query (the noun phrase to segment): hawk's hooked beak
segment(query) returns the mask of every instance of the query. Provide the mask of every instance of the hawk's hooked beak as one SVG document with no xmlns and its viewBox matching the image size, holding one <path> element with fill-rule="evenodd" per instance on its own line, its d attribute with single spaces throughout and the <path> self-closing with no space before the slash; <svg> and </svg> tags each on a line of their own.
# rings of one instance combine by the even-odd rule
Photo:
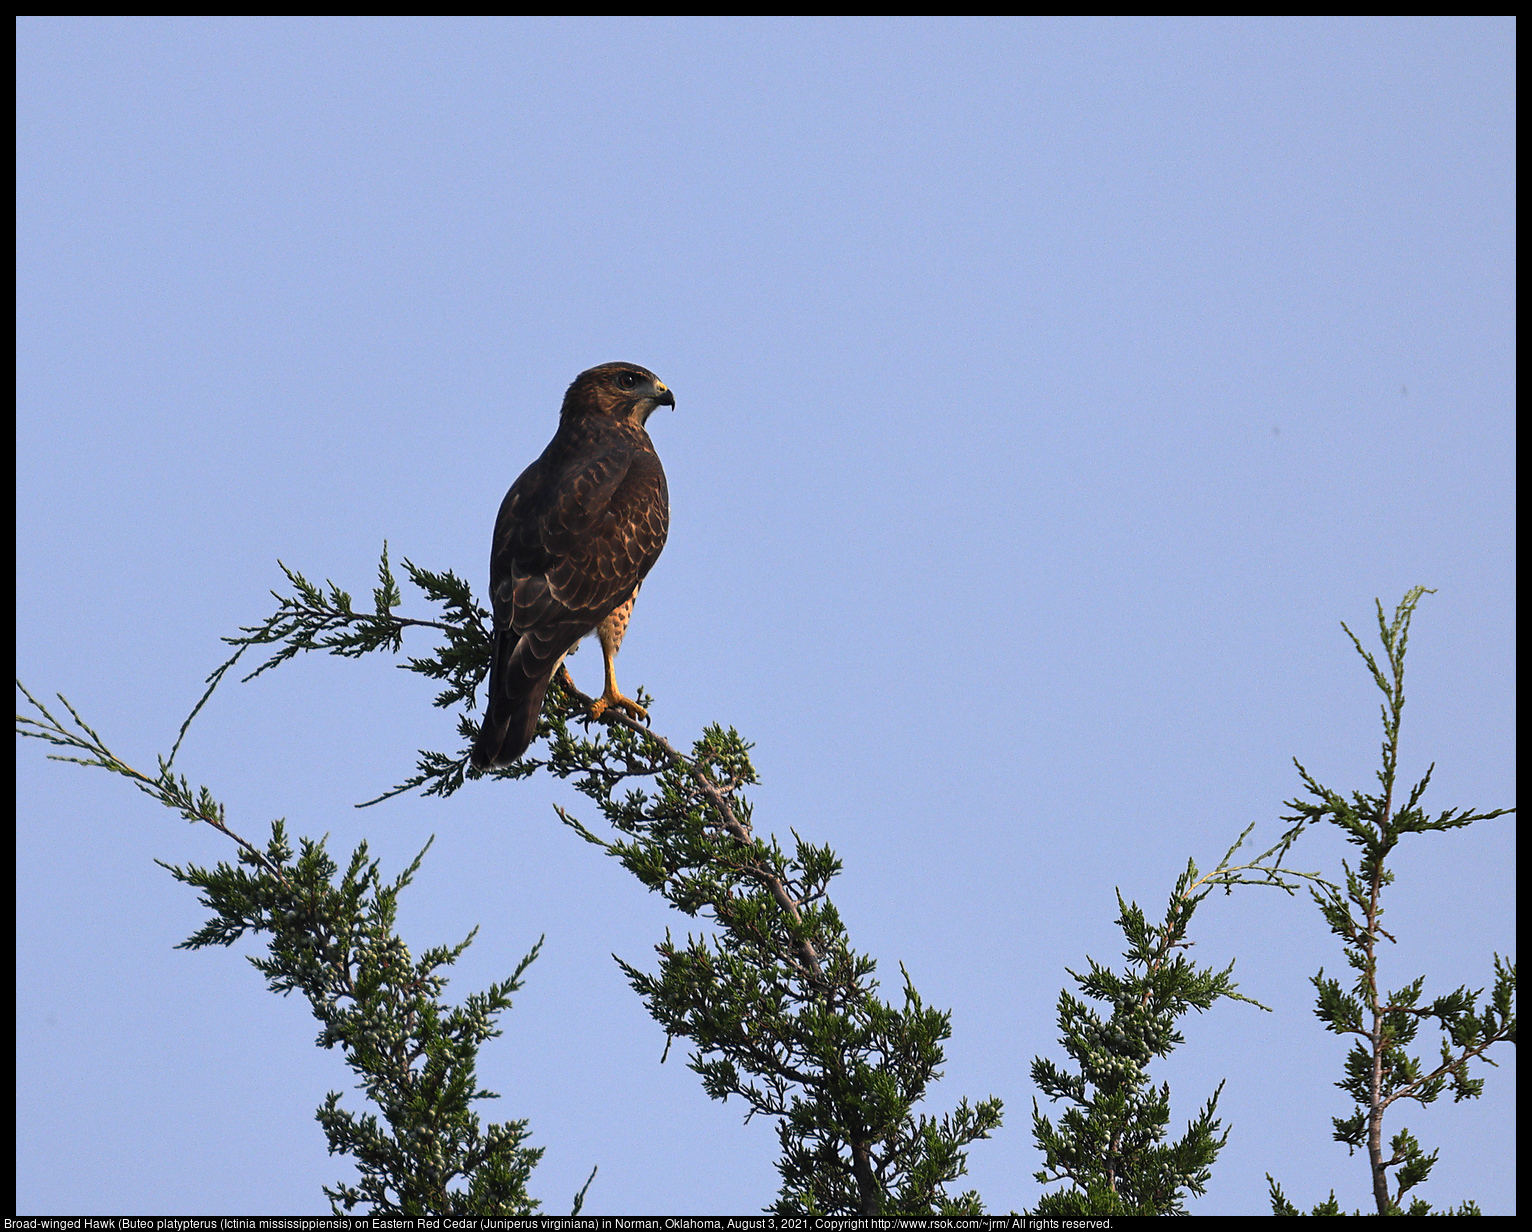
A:
<svg viewBox="0 0 1532 1232">
<path fill-rule="evenodd" d="M 652 391 L 637 399 L 632 405 L 631 413 L 640 424 L 645 423 L 653 412 L 659 405 L 669 405 L 673 410 L 675 406 L 674 394 L 660 380 L 654 379 Z"/>
</svg>

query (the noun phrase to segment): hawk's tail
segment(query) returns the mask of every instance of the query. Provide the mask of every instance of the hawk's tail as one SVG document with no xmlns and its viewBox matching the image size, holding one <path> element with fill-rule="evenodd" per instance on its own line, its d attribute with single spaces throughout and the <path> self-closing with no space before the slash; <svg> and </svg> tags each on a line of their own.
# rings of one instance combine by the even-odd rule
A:
<svg viewBox="0 0 1532 1232">
<path fill-rule="evenodd" d="M 510 629 L 496 632 L 484 719 L 471 753 L 471 764 L 480 770 L 509 765 L 524 754 L 534 738 L 545 694 L 562 656 L 544 669 L 541 664 L 521 662 L 515 654 L 520 639 Z"/>
</svg>

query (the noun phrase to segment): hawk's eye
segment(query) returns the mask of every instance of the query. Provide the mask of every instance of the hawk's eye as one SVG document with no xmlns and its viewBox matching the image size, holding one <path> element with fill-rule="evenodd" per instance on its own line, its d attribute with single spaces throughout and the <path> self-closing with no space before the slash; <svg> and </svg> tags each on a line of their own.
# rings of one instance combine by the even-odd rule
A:
<svg viewBox="0 0 1532 1232">
<path fill-rule="evenodd" d="M 615 378 L 615 382 L 619 389 L 629 391 L 635 388 L 637 383 L 637 379 L 636 374 L 625 372 L 620 374 Z"/>
</svg>

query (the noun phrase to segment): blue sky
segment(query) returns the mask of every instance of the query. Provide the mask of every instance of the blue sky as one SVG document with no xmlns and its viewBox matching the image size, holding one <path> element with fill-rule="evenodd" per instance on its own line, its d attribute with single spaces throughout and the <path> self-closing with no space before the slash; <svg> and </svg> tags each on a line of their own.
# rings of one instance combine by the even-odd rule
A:
<svg viewBox="0 0 1532 1232">
<path fill-rule="evenodd" d="M 718 720 L 757 742 L 756 828 L 831 844 L 846 862 L 835 901 L 893 997 L 902 961 L 927 1002 L 954 1012 L 946 1076 L 923 1111 L 998 1094 L 1006 1126 L 970 1152 L 970 1182 L 997 1212 L 1034 1203 L 1030 1060 L 1061 1056 L 1052 1015 L 1066 968 L 1118 957 L 1114 888 L 1157 913 L 1188 857 L 1210 866 L 1249 821 L 1274 837 L 1300 761 L 1333 788 L 1367 790 L 1377 763 L 1377 695 L 1338 622 L 1372 637 L 1372 604 L 1428 584 L 1412 639 L 1402 772 L 1413 779 L 1435 760 L 1434 807 L 1513 805 L 1514 26 L 1510 18 L 1235 20 L 26 18 L 19 22 L 18 674 L 35 693 L 63 692 L 127 760 L 152 767 L 224 653 L 219 638 L 266 615 L 282 562 L 367 595 L 379 549 L 485 583 L 490 531 L 503 491 L 552 434 L 562 390 L 581 368 L 619 358 L 655 369 L 679 403 L 650 424 L 672 490 L 672 537 L 637 606 L 619 677 L 656 695 L 655 727 L 680 741 Z M 482 927 L 448 991 L 459 998 L 505 976 L 542 933 L 549 941 L 479 1068 L 497 1119 L 526 1117 L 546 1154 L 531 1189 L 556 1214 L 597 1164 L 587 1213 L 752 1213 L 775 1197 L 775 1134 L 707 1097 L 622 980 L 610 955 L 653 968 L 653 944 L 689 924 L 557 822 L 573 792 L 544 778 L 353 809 L 409 773 L 417 749 L 454 747 L 429 683 L 377 662 L 310 658 L 214 697 L 177 760 L 255 838 L 277 817 L 344 856 L 364 837 L 391 873 L 437 836 L 399 920 L 415 952 Z M 273 998 L 239 953 L 174 951 L 206 913 L 152 861 L 213 863 L 231 850 L 104 774 L 48 762 L 29 740 L 18 752 L 18 1210 L 22 1213 L 315 1213 L 346 1164 L 328 1157 L 313 1112 L 331 1088 L 362 1104 L 299 998 Z M 1275 1011 L 1226 1003 L 1183 1024 L 1187 1043 L 1159 1068 L 1181 1127 L 1222 1078 L 1230 1140 L 1194 1213 L 1263 1213 L 1268 1170 L 1296 1201 L 1368 1202 L 1365 1164 L 1329 1140 L 1345 1043 L 1318 1027 L 1308 978 L 1345 966 L 1312 905 L 1254 890 L 1203 907 L 1193 950 Z M 1401 847 L 1384 981 L 1481 987 L 1514 940 L 1514 817 Z M 1389 1114 L 1443 1155 L 1422 1197 L 1515 1210 L 1514 1054 L 1502 1045 L 1483 1101 Z M 1317 835 L 1294 861 L 1338 876 L 1346 848 Z M 588 649 L 571 666 L 590 688 L 600 659 Z"/>
</svg>

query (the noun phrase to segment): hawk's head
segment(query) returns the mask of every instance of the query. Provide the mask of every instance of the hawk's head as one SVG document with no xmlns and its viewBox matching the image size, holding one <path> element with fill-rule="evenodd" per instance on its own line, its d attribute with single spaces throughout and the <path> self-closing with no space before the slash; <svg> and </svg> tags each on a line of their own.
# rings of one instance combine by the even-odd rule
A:
<svg viewBox="0 0 1532 1232">
<path fill-rule="evenodd" d="M 638 365 L 618 362 L 600 365 L 581 373 L 567 389 L 560 416 L 569 417 L 596 414 L 619 420 L 633 420 L 642 425 L 658 405 L 675 406 L 674 395 L 655 374 Z"/>
</svg>

